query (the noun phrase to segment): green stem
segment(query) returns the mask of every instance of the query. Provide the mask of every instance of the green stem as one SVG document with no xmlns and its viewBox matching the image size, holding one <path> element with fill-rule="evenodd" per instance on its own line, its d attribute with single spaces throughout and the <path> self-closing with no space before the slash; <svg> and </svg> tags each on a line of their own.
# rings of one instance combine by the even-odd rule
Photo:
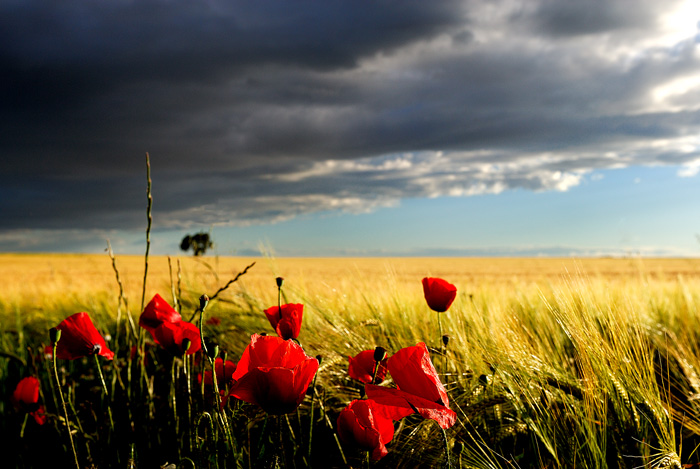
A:
<svg viewBox="0 0 700 469">
<path fill-rule="evenodd" d="M 315 393 L 316 380 L 318 375 L 318 371 L 314 376 L 314 379 L 312 384 L 311 405 L 310 412 L 309 435 L 308 444 L 307 459 L 307 463 L 310 468 L 311 462 L 312 442 L 314 421 L 313 419 L 314 413 Z"/>
<path fill-rule="evenodd" d="M 27 413 L 25 413 L 25 415 L 22 426 L 21 427 L 20 435 L 20 439 L 23 439 L 24 435 L 25 428 L 28 420 L 29 414 Z"/>
<path fill-rule="evenodd" d="M 202 351 L 207 360 L 210 364 L 212 371 L 212 379 L 214 391 L 214 401 L 215 411 L 219 417 L 225 434 L 227 446 L 235 454 L 235 447 L 229 423 L 225 412 L 222 406 L 221 395 L 219 394 L 218 381 L 215 368 L 215 359 L 211 358 L 209 354 L 204 340 L 203 327 L 203 321 L 206 305 L 209 300 L 207 297 L 207 301 L 200 301 L 200 310 L 199 323 L 201 346 Z M 203 367 L 201 384 L 202 396 L 204 395 L 204 376 L 205 367 Z M 225 363 L 223 365 L 225 371 Z"/>
<path fill-rule="evenodd" d="M 176 383 L 176 361 L 173 356 L 171 367 L 171 395 L 173 415 L 175 423 L 175 436 L 179 435 L 179 423 L 177 410 Z"/>
<path fill-rule="evenodd" d="M 442 371 L 445 381 L 445 386 L 447 386 L 447 377 L 448 379 L 447 370 L 447 345 L 444 345 L 443 352 L 443 367 Z"/>
<path fill-rule="evenodd" d="M 437 313 L 438 319 L 439 337 L 438 343 L 441 344 L 442 344 L 442 335 L 443 337 L 441 322 L 441 313 Z M 442 348 L 440 344 L 440 349 Z"/>
<path fill-rule="evenodd" d="M 72 451 L 74 457 L 75 467 L 78 469 L 80 469 L 77 454 L 74 443 L 71 430 L 70 429 L 70 423 L 66 405 L 64 397 L 62 391 L 59 377 L 58 372 L 56 355 L 57 351 L 57 340 L 53 345 L 53 365 L 54 377 L 56 381 L 58 391 L 62 405 L 66 426 Z"/>
<path fill-rule="evenodd" d="M 440 429 L 443 437 L 445 449 L 446 463 L 445 467 L 449 469 L 451 469 L 452 465 L 449 447 L 449 443 L 446 431 L 440 425 Z"/>
<path fill-rule="evenodd" d="M 111 408 L 111 402 L 109 398 L 109 394 L 99 361 L 98 355 L 94 353 L 95 362 L 98 373 L 102 387 L 104 396 L 107 402 L 107 407 L 111 430 L 114 431 L 114 425 L 112 413 Z"/>
</svg>

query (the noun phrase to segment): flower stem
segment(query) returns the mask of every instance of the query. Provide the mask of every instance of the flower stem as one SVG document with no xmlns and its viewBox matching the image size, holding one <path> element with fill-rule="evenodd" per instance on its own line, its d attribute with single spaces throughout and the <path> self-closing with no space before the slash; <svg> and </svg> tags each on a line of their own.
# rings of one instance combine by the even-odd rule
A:
<svg viewBox="0 0 700 469">
<path fill-rule="evenodd" d="M 114 431 L 114 425 L 112 413 L 111 408 L 111 404 L 107 387 L 103 375 L 98 356 L 97 354 L 94 354 L 95 362 L 98 373 L 102 387 L 104 396 L 107 402 L 107 407 L 111 430 Z"/>
<path fill-rule="evenodd" d="M 228 448 L 236 455 L 236 450 L 229 423 L 225 411 L 222 407 L 222 401 L 218 386 L 218 380 L 215 367 L 215 358 L 211 357 L 204 341 L 203 324 L 203 319 L 207 304 L 210 300 L 205 294 L 200 297 L 200 308 L 199 324 L 201 345 L 201 349 L 207 360 L 210 364 L 212 371 L 212 379 L 214 391 L 214 403 L 215 411 L 219 417 L 225 435 Z M 202 379 L 201 383 L 202 397 L 204 394 L 204 375 L 205 367 L 202 368 Z M 215 352 L 219 350 L 217 345 Z M 225 361 L 223 365 L 225 371 Z"/>
<path fill-rule="evenodd" d="M 64 397 L 62 391 L 59 377 L 58 372 L 56 355 L 57 351 L 57 346 L 58 340 L 53 345 L 53 365 L 54 377 L 56 381 L 58 392 L 60 398 L 65 419 L 66 427 L 68 434 L 76 468 L 80 469 L 77 454 L 74 443 L 71 430 L 70 429 L 70 423 L 66 405 Z"/>
<path fill-rule="evenodd" d="M 442 342 L 442 335 L 443 337 L 441 322 L 441 313 L 437 313 L 438 319 L 439 337 L 438 343 L 441 344 Z"/>
<path fill-rule="evenodd" d="M 24 437 L 24 433 L 26 425 L 28 420 L 29 415 L 30 414 L 26 413 L 25 414 L 22 426 L 21 427 L 20 435 L 20 439 L 23 439 Z"/>
<path fill-rule="evenodd" d="M 313 433 L 313 429 L 314 423 L 313 416 L 314 416 L 315 390 L 316 381 L 318 374 L 318 370 L 314 376 L 312 385 L 311 404 L 310 411 L 309 434 L 308 442 L 307 459 L 307 464 L 310 468 L 311 462 L 312 441 Z"/>
<path fill-rule="evenodd" d="M 450 469 L 453 467 L 452 465 L 449 446 L 449 443 L 446 431 L 440 425 L 440 429 L 443 437 L 445 448 L 446 463 L 445 466 L 446 468 Z"/>
</svg>

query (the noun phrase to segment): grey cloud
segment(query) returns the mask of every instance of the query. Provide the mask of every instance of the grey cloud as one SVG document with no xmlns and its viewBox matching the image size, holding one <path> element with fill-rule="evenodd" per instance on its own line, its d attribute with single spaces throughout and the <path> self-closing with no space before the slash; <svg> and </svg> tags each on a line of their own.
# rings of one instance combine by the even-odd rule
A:
<svg viewBox="0 0 700 469">
<path fill-rule="evenodd" d="M 698 77 L 697 29 L 674 44 L 651 41 L 666 32 L 658 17 L 682 3 L 637 2 L 632 12 L 625 1 L 373 2 L 199 2 L 177 1 L 94 2 L 75 0 L 53 3 L 30 0 L 0 2 L 0 153 L 4 159 L 0 179 L 0 229 L 129 229 L 142 226 L 144 215 L 144 152 L 150 151 L 153 165 L 155 223 L 161 227 L 268 222 L 323 210 L 366 211 L 411 197 L 477 194 L 519 188 L 531 190 L 567 190 L 595 169 L 644 164 L 683 164 L 696 160 L 700 127 L 700 88 L 697 82 L 663 93 L 673 80 Z M 411 167 L 382 168 L 382 164 L 404 157 Z"/>
<path fill-rule="evenodd" d="M 557 37 L 575 36 L 592 34 L 621 29 L 638 28 L 648 29 L 654 25 L 657 16 L 654 7 L 668 7 L 668 3 L 648 2 L 631 4 L 627 2 L 611 2 L 604 0 L 586 0 L 571 2 L 564 2 L 553 0 L 547 0 L 539 4 L 533 15 L 537 29 L 547 34 Z"/>
</svg>

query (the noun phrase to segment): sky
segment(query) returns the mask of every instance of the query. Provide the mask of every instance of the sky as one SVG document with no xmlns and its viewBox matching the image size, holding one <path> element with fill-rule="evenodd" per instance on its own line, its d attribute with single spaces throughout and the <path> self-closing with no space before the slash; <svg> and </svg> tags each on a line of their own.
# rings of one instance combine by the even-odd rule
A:
<svg viewBox="0 0 700 469">
<path fill-rule="evenodd" d="M 444 0 L 363 1 L 117 0 L 0 0 L 0 252 L 103 252 L 109 240 L 116 253 L 135 254 L 145 251 L 146 209 L 146 152 L 150 157 L 153 202 L 152 253 L 177 255 L 183 235 L 209 231 L 218 255 L 337 256 L 700 256 L 700 3 L 695 0 Z"/>
</svg>

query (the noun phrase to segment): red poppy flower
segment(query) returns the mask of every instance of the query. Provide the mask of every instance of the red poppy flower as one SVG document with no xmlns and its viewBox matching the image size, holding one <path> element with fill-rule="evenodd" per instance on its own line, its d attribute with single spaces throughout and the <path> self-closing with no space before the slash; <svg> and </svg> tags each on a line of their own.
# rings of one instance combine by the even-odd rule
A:
<svg viewBox="0 0 700 469">
<path fill-rule="evenodd" d="M 233 374 L 236 369 L 236 364 L 228 360 L 224 365 L 223 358 L 217 357 L 215 361 L 215 370 L 217 378 L 217 383 L 219 390 L 225 390 L 227 386 L 233 385 Z M 211 371 L 204 371 L 204 381 L 205 387 L 213 387 L 212 375 Z M 201 373 L 197 376 L 199 381 L 201 384 Z"/>
<path fill-rule="evenodd" d="M 303 400 L 309 385 L 313 379 L 319 365 L 317 360 L 306 355 L 302 348 L 295 342 L 272 336 L 262 336 L 254 334 L 249 345 L 245 349 L 233 375 L 235 383 L 228 394 L 246 402 L 258 405 L 269 414 L 279 415 L 294 412 Z"/>
<path fill-rule="evenodd" d="M 264 311 L 271 325 L 276 331 L 278 335 L 284 339 L 296 339 L 300 332 L 303 314 L 303 304 L 283 304 L 285 305 L 270 307 Z"/>
<path fill-rule="evenodd" d="M 455 286 L 440 278 L 427 277 L 422 279 L 422 282 L 425 298 L 428 305 L 431 309 L 437 312 L 444 312 L 448 310 L 455 298 L 457 290 Z"/>
<path fill-rule="evenodd" d="M 361 352 L 354 357 L 349 357 L 349 363 L 348 372 L 351 378 L 358 380 L 364 383 L 371 383 L 374 373 L 376 362 L 374 358 L 375 350 L 368 350 Z M 376 383 L 381 383 L 385 378 L 388 371 L 387 368 L 387 359 L 384 359 L 379 363 L 379 367 L 376 374 Z"/>
<path fill-rule="evenodd" d="M 139 320 L 139 325 L 153 334 L 153 331 L 159 326 L 165 322 L 172 323 L 176 323 L 182 320 L 181 315 L 173 308 L 158 294 L 156 294 L 144 309 Z"/>
<path fill-rule="evenodd" d="M 398 389 L 392 389 L 367 384 L 365 388 L 368 397 L 385 407 L 381 410 L 389 417 L 398 420 L 417 411 L 424 418 L 436 420 L 442 428 L 450 428 L 456 421 L 456 414 L 449 407 L 449 400 L 446 392 L 429 357 L 428 349 L 424 343 L 420 343 L 415 346 L 401 349 L 388 360 L 387 367 Z"/>
<path fill-rule="evenodd" d="M 193 354 L 200 350 L 201 346 L 200 329 L 193 324 L 185 321 L 174 322 L 164 322 L 152 331 L 151 331 L 154 341 L 165 349 L 170 353 L 177 356 L 181 356 L 186 353 L 187 355 Z M 190 345 L 189 349 L 185 351 L 183 343 L 184 339 L 190 339 Z"/>
<path fill-rule="evenodd" d="M 21 411 L 28 412 L 35 420 L 37 424 L 42 425 L 46 422 L 46 418 L 43 406 L 38 404 L 40 389 L 40 385 L 39 380 L 35 377 L 26 377 L 19 382 L 12 396 L 11 400 L 15 408 Z"/>
<path fill-rule="evenodd" d="M 343 442 L 356 445 L 372 452 L 372 459 L 377 461 L 388 454 L 385 445 L 392 440 L 394 433 L 393 421 L 382 414 L 374 400 L 353 400 L 346 408 L 341 411 L 337 421 L 337 427 L 338 435 Z"/>
<path fill-rule="evenodd" d="M 93 324 L 88 314 L 84 312 L 79 312 L 63 320 L 56 328 L 61 331 L 61 337 L 57 344 L 56 358 L 61 359 L 67 359 L 71 360 L 97 354 L 111 360 L 114 356 L 114 352 L 109 349 L 106 344 L 104 339 L 97 330 Z"/>
</svg>

